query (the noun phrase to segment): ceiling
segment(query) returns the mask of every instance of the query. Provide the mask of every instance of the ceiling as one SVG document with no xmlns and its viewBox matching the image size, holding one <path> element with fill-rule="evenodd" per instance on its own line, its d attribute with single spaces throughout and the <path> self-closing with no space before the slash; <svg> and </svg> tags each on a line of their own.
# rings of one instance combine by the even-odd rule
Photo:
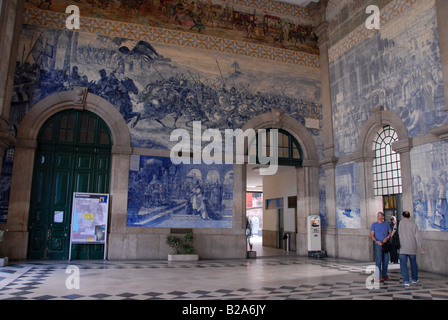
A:
<svg viewBox="0 0 448 320">
<path fill-rule="evenodd" d="M 310 3 L 311 2 L 317 2 L 320 0 L 277 0 L 275 1 L 287 3 L 299 6 L 303 6 L 304 7 Z"/>
</svg>

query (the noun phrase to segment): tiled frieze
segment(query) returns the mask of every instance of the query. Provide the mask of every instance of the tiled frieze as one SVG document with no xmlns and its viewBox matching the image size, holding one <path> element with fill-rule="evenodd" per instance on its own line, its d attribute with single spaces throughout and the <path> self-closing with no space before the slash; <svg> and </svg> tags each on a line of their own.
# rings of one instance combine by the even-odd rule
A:
<svg viewBox="0 0 448 320">
<path fill-rule="evenodd" d="M 199 34 L 167 29 L 109 20 L 81 17 L 80 22 L 80 31 L 83 32 L 112 37 L 118 37 L 174 45 L 179 46 L 196 48 L 252 57 L 266 60 L 292 64 L 306 67 L 319 68 L 319 56 L 311 54 L 262 45 L 229 39 L 220 38 Z M 27 8 L 25 11 L 23 24 L 60 29 L 65 29 L 68 15 L 61 13 L 31 8 Z"/>
</svg>

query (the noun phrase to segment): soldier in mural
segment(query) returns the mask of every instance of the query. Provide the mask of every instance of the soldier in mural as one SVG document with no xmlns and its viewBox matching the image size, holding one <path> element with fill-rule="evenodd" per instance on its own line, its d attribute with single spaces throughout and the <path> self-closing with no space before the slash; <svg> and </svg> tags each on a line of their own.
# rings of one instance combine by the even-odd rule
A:
<svg viewBox="0 0 448 320">
<path fill-rule="evenodd" d="M 247 68 L 236 60 L 229 61 L 224 59 L 220 67 L 217 57 L 215 74 L 222 71 L 217 78 L 211 73 L 201 71 L 201 64 L 186 67 L 164 56 L 150 43 L 143 41 L 129 41 L 125 39 L 89 35 L 66 30 L 45 30 L 41 28 L 25 25 L 23 33 L 26 40 L 20 44 L 23 54 L 17 63 L 11 111 L 11 125 L 16 128 L 30 108 L 43 99 L 55 93 L 72 90 L 76 86 L 87 87 L 90 93 L 100 96 L 115 106 L 128 124 L 133 148 L 146 148 L 169 149 L 169 135 L 174 128 L 191 128 L 193 121 L 200 121 L 209 128 L 241 128 L 254 116 L 271 111 L 275 108 L 282 108 L 303 123 L 302 114 L 312 115 L 316 118 L 320 118 L 320 106 L 277 89 L 258 88 L 255 84 L 266 79 L 254 79 L 254 76 L 245 74 Z M 129 179 L 129 196 L 128 225 L 139 226 L 168 225 L 174 221 L 168 218 L 168 214 L 179 220 L 190 219 L 192 227 L 201 223 L 207 227 L 231 227 L 233 211 L 233 183 L 232 166 L 200 168 L 206 178 L 208 170 L 217 170 L 220 179 L 201 179 L 194 211 L 191 194 L 196 186 L 179 167 L 171 168 L 165 163 L 154 162 L 151 167 L 139 166 L 139 171 L 131 171 Z M 320 89 L 317 79 L 313 84 L 307 79 L 303 87 L 316 94 L 318 101 Z M 163 47 L 164 53 L 169 56 L 170 49 Z M 298 81 L 289 80 L 296 87 Z M 276 82 L 277 77 L 265 82 Z M 64 59 L 55 59 L 63 55 Z"/>
<path fill-rule="evenodd" d="M 312 112 L 310 102 L 287 96 L 278 91 L 249 91 L 247 85 L 238 85 L 234 82 L 244 76 L 243 69 L 237 61 L 228 66 L 231 71 L 214 81 L 194 74 L 190 70 L 186 72 L 177 68 L 169 58 L 164 57 L 148 42 L 98 36 L 97 41 L 93 41 L 78 34 L 60 30 L 38 32 L 39 29 L 31 29 L 35 41 L 27 45 L 23 45 L 23 49 L 32 46 L 28 53 L 25 49 L 23 55 L 24 62 L 18 60 L 15 78 L 11 123 L 13 127 L 18 124 L 23 116 L 35 103 L 52 94 L 63 91 L 71 90 L 76 86 L 86 86 L 91 93 L 101 96 L 115 106 L 129 125 L 131 131 L 137 134 L 133 140 L 135 146 L 167 148 L 166 142 L 153 140 L 159 138 L 146 129 L 191 128 L 193 121 L 201 120 L 208 127 L 242 128 L 250 118 L 259 114 L 271 111 L 273 107 L 283 109 L 303 123 L 303 112 L 314 118 L 319 118 L 320 106 Z M 57 47 L 58 39 L 71 39 L 72 45 L 65 48 Z M 64 65 L 56 65 L 55 60 L 57 55 L 65 55 Z M 217 60 L 217 70 L 223 71 Z M 149 77 L 145 74 L 152 74 L 156 77 Z M 134 68 L 134 64 L 144 68 Z M 159 68 L 164 70 L 163 76 Z M 142 78 L 147 82 L 141 83 Z"/>
</svg>

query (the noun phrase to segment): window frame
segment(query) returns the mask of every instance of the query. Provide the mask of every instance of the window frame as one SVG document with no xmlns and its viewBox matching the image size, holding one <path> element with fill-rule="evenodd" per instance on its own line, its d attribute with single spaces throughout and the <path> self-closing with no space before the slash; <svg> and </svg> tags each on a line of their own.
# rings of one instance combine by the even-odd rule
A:
<svg viewBox="0 0 448 320">
<path fill-rule="evenodd" d="M 397 132 L 390 125 L 384 126 L 378 131 L 374 140 L 372 148 L 375 154 L 375 157 L 373 161 L 373 180 L 374 196 L 385 196 L 389 195 L 402 194 L 402 184 L 401 161 L 400 154 L 396 152 L 392 149 L 392 144 L 399 140 Z"/>
<path fill-rule="evenodd" d="M 303 162 L 303 152 L 300 144 L 295 137 L 291 135 L 288 131 L 282 129 L 268 128 L 264 129 L 268 140 L 269 139 L 271 130 L 278 130 L 278 153 L 282 148 L 282 156 L 286 150 L 287 157 L 280 156 L 280 152 L 278 158 L 278 165 L 289 166 L 302 166 Z M 249 158 L 254 158 L 254 149 L 255 147 L 256 159 L 256 164 L 260 164 L 258 150 L 260 131 L 249 143 L 248 146 L 248 150 Z M 263 151 L 269 156 L 271 147 L 268 141 L 267 145 L 263 145 Z M 280 136 L 283 142 L 285 142 L 286 146 L 284 144 L 280 147 Z M 299 159 L 294 155 L 298 153 Z M 283 140 L 285 138 L 288 140 Z"/>
</svg>

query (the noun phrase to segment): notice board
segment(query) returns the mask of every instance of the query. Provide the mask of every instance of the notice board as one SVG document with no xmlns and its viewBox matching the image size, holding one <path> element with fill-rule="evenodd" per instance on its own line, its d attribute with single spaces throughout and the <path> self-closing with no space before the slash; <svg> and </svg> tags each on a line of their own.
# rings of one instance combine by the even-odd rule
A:
<svg viewBox="0 0 448 320">
<path fill-rule="evenodd" d="M 107 231 L 109 207 L 109 194 L 83 193 L 74 193 L 73 195 L 71 228 L 70 245 L 70 251 L 69 258 L 71 261 L 71 250 L 72 244 L 105 244 L 104 253 L 106 256 Z"/>
</svg>

